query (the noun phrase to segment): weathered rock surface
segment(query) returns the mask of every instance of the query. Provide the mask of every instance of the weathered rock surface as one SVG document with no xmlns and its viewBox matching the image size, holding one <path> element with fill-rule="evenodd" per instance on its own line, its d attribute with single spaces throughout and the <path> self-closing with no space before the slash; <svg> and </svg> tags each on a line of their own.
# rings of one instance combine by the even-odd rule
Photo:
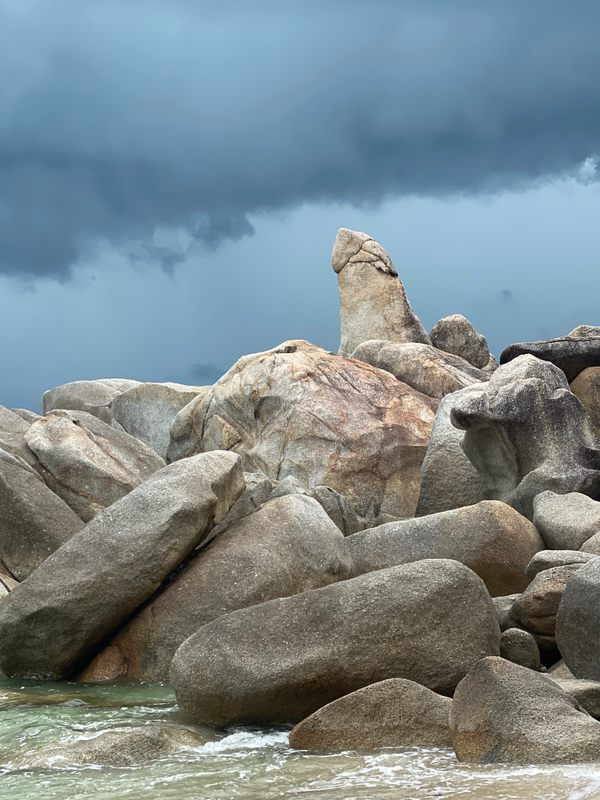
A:
<svg viewBox="0 0 600 800">
<path fill-rule="evenodd" d="M 489 374 L 477 369 L 460 357 L 443 352 L 430 345 L 419 343 L 391 343 L 380 340 L 368 340 L 357 347 L 351 356 L 391 373 L 399 380 L 426 395 L 437 399 L 470 385 L 489 379 Z"/>
<path fill-rule="evenodd" d="M 534 670 L 539 670 L 541 666 L 540 652 L 536 641 L 533 635 L 527 631 L 517 628 L 510 628 L 502 632 L 500 640 L 500 656 L 505 659 L 521 666 Z"/>
<path fill-rule="evenodd" d="M 517 601 L 517 608 L 521 625 L 528 630 L 535 634 L 554 637 L 556 628 L 556 617 L 561 599 L 568 583 L 582 566 L 579 562 L 551 568 L 537 574 Z"/>
<path fill-rule="evenodd" d="M 596 335 L 561 336 L 555 339 L 509 345 L 501 354 L 500 363 L 504 364 L 520 356 L 528 354 L 553 364 L 563 371 L 570 383 L 586 368 L 600 366 L 600 336 Z"/>
<path fill-rule="evenodd" d="M 126 432 L 142 441 L 155 450 L 162 458 L 166 457 L 170 441 L 170 427 L 178 412 L 192 400 L 208 391 L 208 387 L 195 387 L 172 383 L 141 383 L 117 395 L 110 403 L 110 410 L 112 417 Z"/>
<path fill-rule="evenodd" d="M 527 577 L 531 581 L 540 573 L 551 568 L 574 564 L 582 565 L 592 560 L 596 557 L 594 554 L 571 550 L 544 550 L 537 553 L 532 559 L 526 570 Z"/>
<path fill-rule="evenodd" d="M 493 597 L 492 600 L 500 628 L 502 632 L 520 626 L 520 620 L 518 612 L 517 601 L 520 597 L 520 593 L 515 593 L 510 595 Z"/>
<path fill-rule="evenodd" d="M 46 391 L 42 398 L 42 413 L 46 414 L 56 409 L 78 410 L 87 412 L 110 424 L 112 417 L 109 405 L 119 394 L 138 385 L 138 381 L 126 379 L 99 379 L 97 380 L 86 380 L 70 382 Z"/>
<path fill-rule="evenodd" d="M 482 578 L 493 597 L 524 591 L 528 583 L 525 570 L 535 553 L 543 549 L 544 544 L 535 527 L 511 507 L 497 501 L 483 501 L 475 505 L 418 518 L 393 522 L 361 532 L 347 538 L 346 545 L 354 563 L 356 575 L 404 563 L 435 558 L 454 559 L 466 565 Z"/>
<path fill-rule="evenodd" d="M 433 327 L 430 334 L 432 343 L 436 348 L 460 357 L 479 369 L 485 368 L 490 363 L 490 353 L 486 338 L 474 328 L 472 324 L 462 314 L 453 314 L 442 318 Z"/>
<path fill-rule="evenodd" d="M 153 599 L 121 630 L 85 670 L 80 680 L 89 681 L 108 680 L 120 677 L 156 682 L 167 680 L 172 657 L 182 642 L 207 623 L 232 611 L 279 597 L 284 597 L 351 577 L 352 563 L 346 551 L 344 536 L 314 499 L 298 495 L 289 495 L 269 501 L 253 514 L 241 519 L 222 532 L 205 548 Z"/>
<path fill-rule="evenodd" d="M 72 675 L 89 658 L 108 635 L 159 588 L 162 582 L 201 541 L 226 512 L 244 488 L 240 460 L 232 453 L 215 452 L 189 459 L 162 469 L 137 488 L 105 510 L 49 557 L 28 579 L 13 590 L 0 606 L 0 668 L 9 676 L 58 679 Z"/>
<path fill-rule="evenodd" d="M 570 678 L 564 678 L 549 672 L 548 675 L 561 689 L 571 697 L 589 714 L 596 719 L 600 719 L 600 682 L 582 679 Z"/>
<path fill-rule="evenodd" d="M 577 492 L 572 492 L 564 494 L 557 494 L 551 491 L 543 491 L 535 497 L 533 503 L 533 521 L 543 538 L 548 548 L 560 550 L 579 550 L 584 543 L 595 534 L 600 532 L 600 502 L 594 500 L 588 496 Z"/>
<path fill-rule="evenodd" d="M 450 692 L 467 670 L 483 655 L 499 653 L 499 630 L 492 603 L 482 581 L 469 569 L 454 561 L 436 560 L 389 568 L 290 597 L 271 601 L 228 614 L 201 628 L 179 648 L 171 665 L 171 679 L 180 707 L 187 719 L 203 725 L 225 726 L 235 723 L 297 722 L 326 704 L 363 686 L 392 677 L 404 677 L 442 693 Z"/>
<path fill-rule="evenodd" d="M 32 572 L 53 552 L 83 527 L 83 523 L 67 504 L 48 488 L 37 472 L 20 458 L 0 449 L 0 559 L 16 579 L 22 581 Z"/>
<path fill-rule="evenodd" d="M 480 395 L 483 384 L 476 384 L 444 397 L 440 402 L 433 425 L 430 442 L 422 465 L 420 494 L 416 512 L 417 517 L 475 504 L 488 497 L 488 488 L 483 477 L 467 457 L 462 448 L 465 432 L 455 427 L 451 420 L 452 409 L 461 399 Z"/>
<path fill-rule="evenodd" d="M 372 523 L 413 515 L 419 491 L 421 463 L 430 437 L 436 402 L 401 383 L 387 373 L 357 361 L 342 358 L 304 341 L 291 341 L 269 351 L 244 357 L 203 396 L 191 402 L 177 416 L 172 427 L 168 460 L 173 461 L 204 450 L 225 449 L 240 453 L 246 472 L 263 471 L 269 478 L 280 480 L 292 475 L 305 488 L 328 486 L 346 498 L 357 513 Z"/>
<path fill-rule="evenodd" d="M 566 665 L 575 677 L 600 681 L 600 559 L 595 559 L 580 568 L 567 584 L 560 603 L 556 623 L 556 639 L 558 647 Z"/>
<path fill-rule="evenodd" d="M 294 727 L 289 738 L 291 748 L 320 752 L 351 751 L 367 752 L 386 747 L 451 747 L 449 724 L 450 699 L 434 692 L 412 681 L 396 677 L 367 686 L 338 699 L 318 710 Z"/>
<path fill-rule="evenodd" d="M 504 658 L 483 658 L 459 684 L 454 695 L 450 716 L 450 724 L 454 749 L 459 761 L 474 763 L 512 763 L 519 764 L 572 763 L 591 762 L 600 760 L 600 725 L 550 679 L 544 675 L 511 663 Z"/>
<path fill-rule="evenodd" d="M 37 751 L 22 755 L 11 761 L 10 765 L 11 769 L 64 768 L 69 766 L 122 767 L 134 766 L 169 756 L 183 749 L 199 747 L 218 738 L 214 731 L 191 729 L 184 726 L 166 723 L 153 723 L 140 726 L 125 726 L 106 729 L 84 739 L 80 739 L 61 745 L 43 747 Z"/>
<path fill-rule="evenodd" d="M 338 232 L 332 253 L 332 266 L 338 277 L 340 305 L 340 354 L 350 356 L 359 344 L 370 339 L 381 339 L 393 342 L 431 342 L 421 322 L 414 313 L 407 298 L 404 287 L 387 251 L 368 234 L 341 228 Z"/>
<path fill-rule="evenodd" d="M 597 431 L 600 431 L 600 367 L 589 367 L 581 372 L 574 381 L 570 385 L 571 391 L 580 399 L 587 411 L 591 421 Z"/>
<path fill-rule="evenodd" d="M 92 415 L 81 411 L 56 410 L 50 413 L 30 426 L 25 434 L 25 442 L 41 463 L 43 477 L 50 488 L 69 505 L 82 520 L 89 521 L 100 511 L 121 498 L 163 466 L 164 462 L 155 451 L 137 439 L 124 432 L 116 430 Z"/>
<path fill-rule="evenodd" d="M 586 412 L 579 400 L 570 392 L 563 373 L 553 365 L 529 355 L 524 355 L 498 368 L 489 381 L 470 394 L 461 394 L 454 403 L 451 412 L 452 423 L 465 431 L 462 448 L 483 478 L 491 497 L 504 501 L 531 519 L 533 512 L 533 498 L 546 489 L 562 494 L 575 491 L 594 496 L 600 495 L 600 444 L 593 434 Z"/>
</svg>

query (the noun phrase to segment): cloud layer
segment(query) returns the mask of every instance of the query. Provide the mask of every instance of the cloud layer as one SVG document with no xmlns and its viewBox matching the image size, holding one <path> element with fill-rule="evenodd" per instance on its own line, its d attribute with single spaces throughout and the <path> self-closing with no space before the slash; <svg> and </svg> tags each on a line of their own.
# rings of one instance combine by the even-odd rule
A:
<svg viewBox="0 0 600 800">
<path fill-rule="evenodd" d="M 157 260 L 169 269 L 198 243 L 211 245 L 253 233 L 249 216 L 317 201 L 372 203 L 397 195 L 433 196 L 510 189 L 568 171 L 600 152 L 600 4 L 593 1 L 568 3 L 464 0 L 419 2 L 298 1 L 122 0 L 85 1 L 0 0 L 0 272 L 10 276 L 67 278 L 74 263 L 87 258 L 103 241 L 126 248 L 137 258 Z"/>
</svg>

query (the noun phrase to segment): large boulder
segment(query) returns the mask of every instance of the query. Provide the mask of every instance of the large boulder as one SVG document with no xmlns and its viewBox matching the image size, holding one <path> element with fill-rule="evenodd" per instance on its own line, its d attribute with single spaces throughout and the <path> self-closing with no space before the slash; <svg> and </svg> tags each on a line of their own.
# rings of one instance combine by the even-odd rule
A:
<svg viewBox="0 0 600 800">
<path fill-rule="evenodd" d="M 530 632 L 543 636 L 554 637 L 556 628 L 556 616 L 565 588 L 578 570 L 582 568 L 582 563 L 572 563 L 554 567 L 538 573 L 517 600 L 517 611 L 521 625 Z"/>
<path fill-rule="evenodd" d="M 275 600 L 228 614 L 204 626 L 178 649 L 171 666 L 171 678 L 182 713 L 192 722 L 220 727 L 238 723 L 264 723 L 297 722 L 333 700 L 369 684 L 392 677 L 408 678 L 441 693 L 448 693 L 479 658 L 499 652 L 499 630 L 491 600 L 483 582 L 472 571 L 455 561 L 435 560 L 388 568 L 291 597 Z"/>
<path fill-rule="evenodd" d="M 393 522 L 355 534 L 346 539 L 347 548 L 353 560 L 356 575 L 404 563 L 434 558 L 454 559 L 466 565 L 482 578 L 492 596 L 505 595 L 522 591 L 528 584 L 524 571 L 534 555 L 544 547 L 544 543 L 532 523 L 506 504 L 496 501 L 483 501 L 476 505 L 407 520 Z"/>
<path fill-rule="evenodd" d="M 543 571 L 562 566 L 576 564 L 582 565 L 598 557 L 591 553 L 573 550 L 542 550 L 535 555 L 527 566 L 525 573 L 530 581 Z"/>
<path fill-rule="evenodd" d="M 533 498 L 545 489 L 560 493 L 578 491 L 593 497 L 600 495 L 600 443 L 593 434 L 585 408 L 570 391 L 564 375 L 556 366 L 529 355 L 524 355 L 498 368 L 489 381 L 470 394 L 461 394 L 454 403 L 451 412 L 451 423 L 465 431 L 462 447 L 466 455 L 476 467 L 488 487 L 488 497 L 505 501 L 530 519 L 533 513 Z"/>
<path fill-rule="evenodd" d="M 483 384 L 475 384 L 444 397 L 440 402 L 433 425 L 431 437 L 422 466 L 420 494 L 416 511 L 418 517 L 475 504 L 488 497 L 488 488 L 484 478 L 464 453 L 462 446 L 465 432 L 455 427 L 452 423 L 451 417 L 454 406 L 463 398 L 481 394 Z"/>
<path fill-rule="evenodd" d="M 580 567 L 568 582 L 562 596 L 556 620 L 556 642 L 566 665 L 575 677 L 600 681 L 600 559 L 597 558 Z"/>
<path fill-rule="evenodd" d="M 600 366 L 600 335 L 595 334 L 591 335 L 564 336 L 549 340 L 512 344 L 501 353 L 500 364 L 505 364 L 523 355 L 530 355 L 553 364 L 563 372 L 570 383 L 586 368 Z"/>
<path fill-rule="evenodd" d="M 177 414 L 187 403 L 208 391 L 208 387 L 195 387 L 172 383 L 141 383 L 116 396 L 110 403 L 110 411 L 113 419 L 128 433 L 144 442 L 155 450 L 162 458 L 166 457 L 170 439 L 170 427 Z"/>
<path fill-rule="evenodd" d="M 380 339 L 392 342 L 420 342 L 429 344 L 430 340 L 421 322 L 412 310 L 402 283 L 387 251 L 368 234 L 343 228 L 338 231 L 332 254 L 332 266 L 338 277 L 340 305 L 340 353 L 349 357 L 360 343 L 371 339 Z"/>
<path fill-rule="evenodd" d="M 449 724 L 450 699 L 412 681 L 399 678 L 391 678 L 367 686 L 338 699 L 319 709 L 295 726 L 290 734 L 289 741 L 292 748 L 319 752 L 352 751 L 367 752 L 386 747 L 451 747 Z"/>
<path fill-rule="evenodd" d="M 280 480 L 292 476 L 305 488 L 326 486 L 345 496 L 359 515 L 369 520 L 370 524 L 413 515 L 419 491 L 421 463 L 428 443 L 436 405 L 434 401 L 415 391 L 390 375 L 367 364 L 337 356 L 305 341 L 289 341 L 272 350 L 242 358 L 207 393 L 188 404 L 176 417 L 171 430 L 172 440 L 167 460 L 172 461 L 197 453 L 217 449 L 228 449 L 240 454 L 246 472 L 262 471 L 270 478 Z"/>
<path fill-rule="evenodd" d="M 438 349 L 460 357 L 478 369 L 483 369 L 489 365 L 491 356 L 486 338 L 474 328 L 472 324 L 462 314 L 454 314 L 442 318 L 433 327 L 430 334 L 432 343 Z"/>
<path fill-rule="evenodd" d="M 577 492 L 570 492 L 562 495 L 551 491 L 543 491 L 535 497 L 533 503 L 533 521 L 543 538 L 548 548 L 560 550 L 579 550 L 586 541 L 600 531 L 600 502 L 594 500 L 588 496 Z"/>
<path fill-rule="evenodd" d="M 459 761 L 482 764 L 495 763 L 533 764 L 594 762 L 600 760 L 600 724 L 587 713 L 549 677 L 501 658 L 489 657 L 481 660 L 459 684 L 453 697 L 450 720 L 453 745 Z"/>
<path fill-rule="evenodd" d="M 562 690 L 570 696 L 589 714 L 596 719 L 600 719 L 600 682 L 570 677 L 562 677 L 559 675 L 548 673 L 548 675 Z"/>
<path fill-rule="evenodd" d="M 164 579 L 182 562 L 222 517 L 244 488 L 240 459 L 235 454 L 216 452 L 188 459 L 160 470 L 140 486 L 102 512 L 47 559 L 28 579 L 13 590 L 0 606 L 0 668 L 9 676 L 57 679 L 71 675 L 87 661 L 106 637 L 159 588 Z"/>
<path fill-rule="evenodd" d="M 47 487 L 40 475 L 22 459 L 0 449 L 0 559 L 15 578 L 22 581 L 32 572 L 52 553 L 85 525 L 65 502 Z"/>
<path fill-rule="evenodd" d="M 112 417 L 110 409 L 110 404 L 119 394 L 132 388 L 138 384 L 136 380 L 122 379 L 99 379 L 95 380 L 83 380 L 70 382 L 51 389 L 45 392 L 42 398 L 42 413 L 46 414 L 56 409 L 79 410 L 92 414 L 110 424 Z"/>
<path fill-rule="evenodd" d="M 31 425 L 25 434 L 25 441 L 40 463 L 42 474 L 48 486 L 72 508 L 83 521 L 88 522 L 100 511 L 121 498 L 166 464 L 154 450 L 129 434 L 115 429 L 87 412 L 58 410 L 49 413 Z"/>
<path fill-rule="evenodd" d="M 600 432 L 600 367 L 589 367 L 581 372 L 574 381 L 570 385 L 571 390 L 581 401 L 585 407 L 596 430 Z"/>
<path fill-rule="evenodd" d="M 127 623 L 86 669 L 79 679 L 85 681 L 109 680 L 123 677 L 157 682 L 167 680 L 171 660 L 178 647 L 202 626 L 229 612 L 279 597 L 291 595 L 351 577 L 352 563 L 346 551 L 344 536 L 314 499 L 298 495 L 287 495 L 270 501 L 253 513 L 241 519 L 222 532 L 206 547 L 153 599 L 133 619 Z"/>
<path fill-rule="evenodd" d="M 489 374 L 477 369 L 460 357 L 443 352 L 430 345 L 419 343 L 391 343 L 380 340 L 368 340 L 357 347 L 351 356 L 392 374 L 398 379 L 425 395 L 438 399 L 467 386 L 489 379 Z"/>
<path fill-rule="evenodd" d="M 536 641 L 533 635 L 527 631 L 519 628 L 508 628 L 502 632 L 500 640 L 500 656 L 507 660 L 520 665 L 529 669 L 539 670 L 541 666 L 540 652 Z"/>
</svg>

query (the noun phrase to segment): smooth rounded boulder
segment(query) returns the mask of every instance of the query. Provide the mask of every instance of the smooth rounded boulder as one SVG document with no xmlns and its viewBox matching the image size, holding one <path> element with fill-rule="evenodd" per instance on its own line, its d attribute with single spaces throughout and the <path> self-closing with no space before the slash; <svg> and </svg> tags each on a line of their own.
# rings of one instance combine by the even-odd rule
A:
<svg viewBox="0 0 600 800">
<path fill-rule="evenodd" d="M 244 517 L 219 534 L 191 560 L 171 582 L 127 623 L 78 678 L 82 681 L 110 680 L 118 678 L 156 682 L 167 680 L 172 657 L 180 645 L 201 627 L 229 612 L 279 597 L 292 595 L 351 577 L 353 564 L 346 550 L 344 537 L 316 500 L 300 495 L 288 495 L 270 500 L 258 510 Z"/>
<path fill-rule="evenodd" d="M 110 404 L 119 394 L 138 385 L 138 381 L 127 379 L 112 379 L 81 380 L 67 383 L 48 390 L 43 394 L 41 406 L 44 416 L 55 409 L 78 410 L 87 412 L 110 424 L 112 420 Z"/>
<path fill-rule="evenodd" d="M 489 657 L 481 660 L 458 685 L 453 698 L 450 716 L 450 724 L 453 746 L 459 761 L 480 764 L 502 763 L 521 764 L 576 763 L 600 761 L 600 724 L 581 708 L 578 703 L 547 676 L 500 658 Z"/>
<path fill-rule="evenodd" d="M 108 635 L 159 588 L 164 579 L 184 560 L 224 515 L 245 487 L 239 457 L 232 453 L 216 452 L 198 456 L 164 468 L 120 500 L 99 514 L 46 560 L 28 579 L 13 590 L 0 606 L 0 667 L 8 677 L 58 679 L 68 677 L 81 668 Z"/>
<path fill-rule="evenodd" d="M 304 340 L 288 341 L 269 351 L 243 357 L 204 395 L 191 402 L 177 415 L 171 429 L 171 442 L 167 459 L 171 461 L 219 448 L 240 454 L 246 472 L 261 471 L 271 479 L 282 480 L 293 476 L 306 490 L 325 485 L 345 497 L 358 515 L 374 524 L 413 515 L 419 493 L 421 465 L 430 436 L 436 402 L 397 380 L 388 373 L 361 362 L 335 355 Z"/>
<path fill-rule="evenodd" d="M 568 582 L 561 599 L 556 619 L 556 641 L 565 664 L 575 677 L 600 681 L 600 559 L 596 558 L 578 569 Z"/>
<path fill-rule="evenodd" d="M 582 563 L 570 563 L 545 570 L 538 573 L 517 600 L 517 611 L 521 625 L 534 634 L 545 636 L 554 637 L 556 628 L 556 617 L 561 600 L 566 587 L 576 574 L 582 567 Z"/>
<path fill-rule="evenodd" d="M 346 545 L 354 563 L 355 573 L 360 574 L 404 563 L 434 558 L 454 559 L 466 565 L 482 578 L 492 596 L 506 595 L 523 591 L 529 583 L 524 571 L 534 555 L 544 547 L 544 543 L 532 523 L 509 506 L 498 501 L 483 501 L 475 505 L 407 520 L 392 522 L 354 534 L 346 539 Z"/>
<path fill-rule="evenodd" d="M 459 356 L 467 361 L 475 367 L 482 369 L 489 365 L 491 357 L 486 338 L 461 314 L 453 314 L 442 318 L 433 327 L 430 333 L 432 344 L 437 348 L 451 354 Z"/>
<path fill-rule="evenodd" d="M 226 615 L 203 627 L 178 649 L 171 666 L 171 681 L 184 716 L 192 722 L 220 727 L 238 724 L 297 722 L 333 700 L 372 683 L 392 677 L 407 678 L 440 693 L 449 693 L 475 662 L 486 655 L 498 654 L 500 632 L 491 600 L 482 580 L 462 564 L 447 560 L 429 560 L 382 570 L 287 598 L 274 600 Z"/>
<path fill-rule="evenodd" d="M 585 542 L 600 531 L 600 503 L 588 496 L 577 492 L 560 494 L 550 491 L 544 491 L 534 497 L 533 506 L 533 521 L 543 538 L 548 548 L 560 550 L 579 550 Z"/>
<path fill-rule="evenodd" d="M 82 411 L 55 410 L 31 425 L 25 434 L 25 441 L 40 463 L 42 475 L 49 487 L 70 506 L 84 522 L 88 522 L 100 511 L 121 498 L 166 464 L 155 451 L 139 440 L 122 431 L 117 430 L 94 416 Z"/>
<path fill-rule="evenodd" d="M 365 687 L 338 699 L 318 710 L 295 726 L 290 733 L 289 740 L 291 748 L 320 752 L 352 751 L 367 752 L 386 747 L 451 747 L 449 724 L 450 699 L 412 681 L 399 678 L 391 678 Z"/>
<path fill-rule="evenodd" d="M 488 380 L 489 374 L 477 369 L 460 357 L 441 351 L 430 345 L 419 343 L 392 343 L 384 341 L 370 340 L 359 345 L 351 356 L 393 374 L 396 378 L 422 393 L 433 398 L 438 399 L 472 384 Z"/>
<path fill-rule="evenodd" d="M 0 560 L 17 580 L 22 581 L 67 540 L 84 526 L 83 522 L 60 497 L 50 490 L 37 472 L 20 458 L 0 449 Z"/>
</svg>

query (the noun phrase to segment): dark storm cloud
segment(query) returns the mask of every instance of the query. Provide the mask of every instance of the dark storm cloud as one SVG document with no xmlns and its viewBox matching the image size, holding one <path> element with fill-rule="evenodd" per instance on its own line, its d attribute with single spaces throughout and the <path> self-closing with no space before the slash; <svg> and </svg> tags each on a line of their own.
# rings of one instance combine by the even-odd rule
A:
<svg viewBox="0 0 600 800">
<path fill-rule="evenodd" d="M 68 277 L 70 266 L 102 241 L 138 246 L 137 257 L 151 257 L 171 269 L 195 241 L 211 244 L 253 233 L 248 215 L 315 201 L 370 203 L 395 195 L 439 195 L 510 188 L 568 170 L 600 151 L 600 5 L 596 2 L 447 2 L 357 2 L 350 0 L 267 2 L 161 0 L 0 0 L 0 271 L 8 275 Z M 179 246 L 157 242 L 155 232 L 169 227 L 186 231 L 187 243 Z"/>
</svg>

